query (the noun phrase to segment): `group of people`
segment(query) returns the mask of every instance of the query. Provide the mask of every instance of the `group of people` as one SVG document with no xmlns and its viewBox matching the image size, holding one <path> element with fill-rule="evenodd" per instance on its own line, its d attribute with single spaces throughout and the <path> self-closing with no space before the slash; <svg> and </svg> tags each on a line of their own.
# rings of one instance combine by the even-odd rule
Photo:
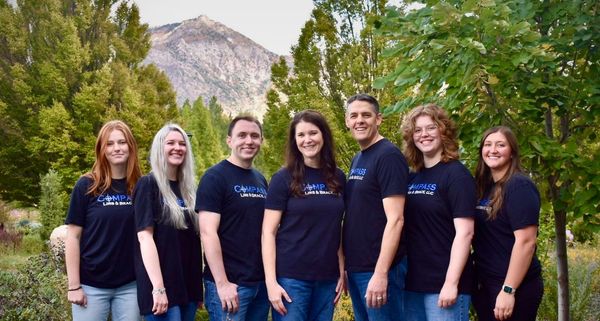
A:
<svg viewBox="0 0 600 321">
<path fill-rule="evenodd" d="M 378 132 L 383 119 L 376 98 L 362 93 L 347 99 L 345 123 L 360 147 L 347 174 L 337 167 L 333 134 L 323 114 L 308 109 L 295 114 L 289 126 L 284 166 L 269 181 L 252 166 L 263 141 L 262 124 L 252 116 L 238 116 L 231 121 L 226 138 L 231 155 L 206 171 L 196 187 L 193 156 L 188 136 L 180 126 L 168 123 L 155 135 L 150 152 L 151 173 L 141 175 L 135 139 L 126 124 L 111 120 L 100 129 L 95 147 L 96 159 L 91 171 L 80 178 L 73 190 L 67 220 L 66 260 L 68 279 L 68 294 L 74 320 L 106 320 L 110 312 L 113 320 L 163 320 L 192 321 L 200 304 L 204 304 L 212 321 L 232 320 L 267 321 L 270 309 L 274 320 L 333 320 L 334 307 L 343 292 L 350 293 L 355 320 L 468 320 L 471 302 L 480 320 L 535 320 L 543 291 L 540 264 L 535 255 L 540 198 L 537 188 L 521 168 L 517 140 L 509 128 L 502 126 L 491 128 L 482 135 L 475 178 L 459 160 L 456 126 L 441 107 L 431 104 L 416 107 L 405 116 L 401 128 L 405 144 L 404 152 Z M 204 272 L 200 271 L 204 250 Z"/>
</svg>

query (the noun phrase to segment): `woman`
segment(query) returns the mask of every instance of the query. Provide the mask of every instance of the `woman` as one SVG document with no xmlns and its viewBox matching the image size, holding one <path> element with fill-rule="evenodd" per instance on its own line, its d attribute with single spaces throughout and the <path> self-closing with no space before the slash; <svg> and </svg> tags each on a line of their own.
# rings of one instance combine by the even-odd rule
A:
<svg viewBox="0 0 600 321">
<path fill-rule="evenodd" d="M 466 167 L 459 161 L 458 146 L 456 139 L 456 127 L 442 108 L 432 103 L 416 107 L 406 116 L 402 124 L 403 136 L 406 146 L 404 152 L 413 170 L 410 177 L 405 210 L 408 268 L 406 282 L 405 310 L 407 320 L 427 321 L 438 320 L 469 320 L 469 308 L 473 283 L 473 269 L 469 259 L 471 242 L 473 235 L 476 200 L 474 179 Z"/>
<path fill-rule="evenodd" d="M 536 186 L 522 171 L 516 137 L 508 127 L 498 126 L 485 131 L 479 147 L 479 158 L 476 171 L 477 194 L 479 201 L 475 227 L 474 252 L 478 289 L 473 301 L 480 321 L 507 320 L 527 320 L 534 321 L 543 295 L 543 282 L 541 274 L 541 266 L 535 254 L 540 207 L 540 197 Z"/>
<path fill-rule="evenodd" d="M 141 313 L 147 321 L 160 320 L 193 321 L 199 303 L 202 299 L 201 258 L 201 249 L 197 223 L 198 218 L 193 209 L 195 201 L 194 161 L 188 137 L 182 128 L 174 124 L 167 124 L 155 134 L 150 153 L 151 173 L 141 178 L 136 187 L 134 194 L 135 220 L 140 251 L 136 253 L 136 273 L 138 284 L 138 300 Z"/>
<path fill-rule="evenodd" d="M 95 160 L 91 172 L 85 174 L 77 182 L 73 190 L 66 220 L 67 232 L 65 255 L 68 280 L 68 299 L 72 304 L 72 312 L 73 320 L 107 320 L 110 312 L 113 320 L 139 320 L 134 265 L 131 253 L 135 246 L 134 227 L 134 211 L 131 199 L 132 191 L 141 174 L 137 153 L 137 144 L 128 126 L 121 121 L 116 120 L 105 123 L 98 133 L 95 148 Z"/>
<path fill-rule="evenodd" d="M 306 110 L 295 115 L 289 127 L 286 156 L 286 165 L 273 176 L 268 190 L 263 225 L 262 250 L 268 296 L 275 311 L 273 320 L 332 320 L 335 305 L 345 287 L 343 261 L 340 242 L 341 236 L 341 222 L 344 210 L 343 191 L 345 181 L 343 172 L 336 167 L 332 133 L 324 117 L 316 111 Z"/>
</svg>

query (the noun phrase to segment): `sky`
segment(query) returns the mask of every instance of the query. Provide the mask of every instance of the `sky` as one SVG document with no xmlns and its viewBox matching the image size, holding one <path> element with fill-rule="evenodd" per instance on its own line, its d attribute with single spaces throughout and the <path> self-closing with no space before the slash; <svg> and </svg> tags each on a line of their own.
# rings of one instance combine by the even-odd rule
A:
<svg viewBox="0 0 600 321">
<path fill-rule="evenodd" d="M 244 35 L 271 51 L 280 55 L 289 55 L 291 46 L 297 42 L 301 29 L 310 16 L 313 6 L 312 0 L 133 0 L 140 9 L 141 21 L 153 27 L 195 18 L 202 15 L 219 22 Z"/>
</svg>

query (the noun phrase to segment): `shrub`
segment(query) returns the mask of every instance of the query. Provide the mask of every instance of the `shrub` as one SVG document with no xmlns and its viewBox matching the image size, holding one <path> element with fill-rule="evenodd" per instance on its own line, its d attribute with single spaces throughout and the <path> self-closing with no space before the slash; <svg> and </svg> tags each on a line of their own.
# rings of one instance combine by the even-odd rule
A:
<svg viewBox="0 0 600 321">
<path fill-rule="evenodd" d="M 4 228 L 0 230 L 0 253 L 12 252 L 12 254 L 15 254 L 17 249 L 19 246 L 23 237 L 22 233 L 18 231 L 12 231 Z"/>
<path fill-rule="evenodd" d="M 34 255 L 43 252 L 45 248 L 45 242 L 41 240 L 38 234 L 28 234 L 23 237 L 20 247 L 20 252 L 24 254 Z"/>
<path fill-rule="evenodd" d="M 7 321 L 29 320 L 38 321 L 71 320 L 70 306 L 67 300 L 66 285 L 66 276 L 60 272 L 59 268 L 47 251 L 33 257 L 15 271 L 0 271 L 0 320 Z"/>
<path fill-rule="evenodd" d="M 39 208 L 40 210 L 41 222 L 43 226 L 40 234 L 41 240 L 47 240 L 50 234 L 55 227 L 62 225 L 65 219 L 68 199 L 68 195 L 64 191 L 62 185 L 62 178 L 57 172 L 51 169 L 47 174 L 42 177 L 40 182 L 41 190 L 40 204 Z"/>
</svg>

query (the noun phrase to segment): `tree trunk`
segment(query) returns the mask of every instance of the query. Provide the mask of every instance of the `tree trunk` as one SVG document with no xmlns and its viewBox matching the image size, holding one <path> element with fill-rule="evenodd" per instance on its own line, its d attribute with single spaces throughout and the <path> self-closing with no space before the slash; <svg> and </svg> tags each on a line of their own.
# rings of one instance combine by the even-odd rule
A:
<svg viewBox="0 0 600 321">
<path fill-rule="evenodd" d="M 568 260 L 567 259 L 566 232 L 566 211 L 562 210 L 554 210 L 555 218 L 556 251 L 557 276 L 558 288 L 558 321 L 570 321 L 569 296 Z"/>
</svg>

